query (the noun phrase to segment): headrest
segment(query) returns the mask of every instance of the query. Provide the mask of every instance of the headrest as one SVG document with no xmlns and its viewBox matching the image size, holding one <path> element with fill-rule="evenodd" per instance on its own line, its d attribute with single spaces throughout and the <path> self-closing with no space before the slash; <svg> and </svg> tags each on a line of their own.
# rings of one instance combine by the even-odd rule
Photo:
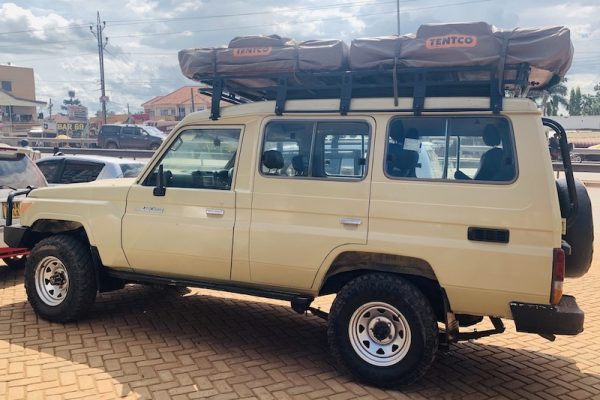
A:
<svg viewBox="0 0 600 400">
<path fill-rule="evenodd" d="M 390 132 L 390 138 L 396 143 L 398 143 L 402 141 L 405 136 L 404 127 L 401 121 L 399 121 L 394 124 L 393 123 L 393 128 Z"/>
<path fill-rule="evenodd" d="M 495 125 L 488 124 L 484 129 L 483 138 L 484 143 L 488 146 L 493 147 L 500 145 L 501 141 L 500 133 Z"/>
<path fill-rule="evenodd" d="M 284 165 L 284 161 L 282 153 L 276 150 L 268 150 L 263 153 L 262 160 L 263 165 L 268 169 L 281 169 Z"/>
<path fill-rule="evenodd" d="M 292 158 L 292 166 L 298 175 L 304 175 L 307 173 L 308 165 L 308 160 L 306 156 L 302 155 L 297 155 Z"/>
</svg>

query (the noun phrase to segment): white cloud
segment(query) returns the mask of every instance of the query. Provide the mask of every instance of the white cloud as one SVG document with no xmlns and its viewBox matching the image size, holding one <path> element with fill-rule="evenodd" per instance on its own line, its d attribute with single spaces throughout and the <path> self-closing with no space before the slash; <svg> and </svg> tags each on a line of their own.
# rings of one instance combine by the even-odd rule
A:
<svg viewBox="0 0 600 400">
<path fill-rule="evenodd" d="M 88 24 L 95 24 L 97 8 L 106 22 L 105 36 L 110 37 L 105 58 L 107 91 L 112 101 L 109 108 L 122 111 L 128 102 L 133 110 L 150 98 L 171 91 L 191 82 L 184 78 L 178 68 L 176 52 L 181 48 L 215 46 L 227 43 L 234 36 L 258 34 L 278 34 L 300 40 L 327 38 L 341 38 L 349 43 L 352 38 L 394 34 L 396 30 L 395 2 L 366 1 L 347 6 L 348 0 L 262 0 L 256 3 L 245 0 L 105 0 L 101 3 L 66 0 L 15 0 L 9 3 L 0 3 L 0 62 L 9 62 L 35 68 L 38 96 L 42 101 L 52 97 L 55 103 L 61 102 L 69 89 L 75 89 L 80 100 L 94 111 L 99 108 L 99 72 L 96 41 L 89 31 Z M 414 32 L 422 23 L 483 20 L 504 28 L 558 25 L 570 26 L 575 49 L 575 58 L 569 77 L 568 86 L 581 86 L 583 92 L 589 92 L 600 79 L 600 3 L 596 0 L 547 0 L 543 3 L 512 0 L 494 1 L 452 6 L 449 2 L 442 7 L 430 8 L 444 2 L 429 0 L 405 2 L 401 2 L 402 33 Z M 131 23 L 122 21 L 130 19 L 148 19 L 152 21 Z M 235 15 L 239 16 L 205 18 L 212 15 Z M 172 21 L 155 21 L 163 18 L 180 18 Z M 32 31 L 12 34 L 2 34 L 15 31 Z"/>
</svg>

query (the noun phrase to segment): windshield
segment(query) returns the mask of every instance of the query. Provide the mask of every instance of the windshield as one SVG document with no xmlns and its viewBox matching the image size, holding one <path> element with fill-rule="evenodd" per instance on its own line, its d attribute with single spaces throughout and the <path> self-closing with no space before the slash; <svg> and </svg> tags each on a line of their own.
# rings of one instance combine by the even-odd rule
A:
<svg viewBox="0 0 600 400">
<path fill-rule="evenodd" d="M 164 137 L 166 136 L 166 134 L 158 129 L 158 128 L 150 126 L 144 126 L 143 129 L 149 134 L 153 136 L 157 136 Z"/>
<path fill-rule="evenodd" d="M 13 156 L 0 158 L 0 186 L 17 189 L 22 189 L 28 186 L 40 187 L 47 186 L 45 179 L 34 163 L 24 154 L 17 154 Z"/>
</svg>

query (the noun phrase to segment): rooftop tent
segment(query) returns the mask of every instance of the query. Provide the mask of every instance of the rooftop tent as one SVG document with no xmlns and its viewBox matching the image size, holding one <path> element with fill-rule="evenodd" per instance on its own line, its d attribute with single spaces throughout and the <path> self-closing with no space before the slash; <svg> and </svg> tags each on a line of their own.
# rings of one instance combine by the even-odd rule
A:
<svg viewBox="0 0 600 400">
<path fill-rule="evenodd" d="M 278 115 L 284 111 L 286 99 L 340 98 L 339 112 L 348 113 L 352 98 L 394 97 L 394 105 L 398 97 L 414 97 L 412 111 L 421 113 L 426 97 L 450 96 L 489 97 L 490 105 L 488 109 L 498 113 L 502 108 L 502 97 L 509 94 L 523 96 L 530 90 L 543 89 L 557 84 L 565 75 L 571 64 L 573 52 L 569 29 L 561 27 L 503 30 L 483 22 L 423 25 L 412 35 L 354 39 L 349 48 L 340 40 L 322 40 L 299 42 L 273 35 L 235 38 L 227 47 L 187 49 L 179 52 L 180 67 L 184 75 L 212 87 L 205 92 L 212 95 L 213 118 L 219 118 L 219 100 L 236 103 L 249 101 L 276 100 L 275 110 Z"/>
</svg>

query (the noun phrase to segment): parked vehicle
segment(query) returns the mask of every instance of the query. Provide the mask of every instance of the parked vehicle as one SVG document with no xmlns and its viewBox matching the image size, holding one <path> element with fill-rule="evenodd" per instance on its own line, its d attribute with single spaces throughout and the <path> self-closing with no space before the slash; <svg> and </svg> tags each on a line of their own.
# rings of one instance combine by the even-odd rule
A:
<svg viewBox="0 0 600 400">
<path fill-rule="evenodd" d="M 2 212 L 0 220 L 0 248 L 8 246 L 4 242 L 3 237 L 3 233 L 8 213 L 7 200 L 9 193 L 15 190 L 31 187 L 42 187 L 47 186 L 46 180 L 29 156 L 35 157 L 40 153 L 28 148 L 22 148 L 0 145 L 0 199 L 2 206 Z M 2 259 L 8 267 L 15 268 L 24 266 L 26 260 L 22 257 L 12 257 Z M 13 206 L 11 213 L 14 222 L 18 224 L 20 215 L 20 202 L 16 201 Z"/>
<path fill-rule="evenodd" d="M 102 126 L 98 134 L 98 146 L 102 148 L 115 149 L 142 149 L 157 150 L 167 135 L 155 127 L 143 125 L 132 125 L 108 124 Z"/>
<path fill-rule="evenodd" d="M 43 158 L 36 162 L 37 166 L 41 170 L 49 184 L 63 184 L 87 182 L 97 180 L 119 178 L 132 178 L 137 177 L 145 164 L 144 162 L 112 157 L 79 155 L 55 155 L 55 156 Z"/>
<path fill-rule="evenodd" d="M 5 228 L 5 241 L 32 249 L 24 274 L 29 302 L 39 317 L 64 323 L 88 316 L 97 293 L 121 288 L 128 282 L 193 286 L 288 300 L 294 310 L 327 318 L 327 334 L 333 358 L 359 380 L 385 388 L 408 384 L 423 376 L 438 352 L 456 342 L 504 333 L 503 319 L 513 319 L 517 331 L 538 334 L 553 341 L 555 335 L 576 335 L 583 331 L 584 315 L 574 297 L 563 294 L 563 278 L 583 276 L 591 266 L 593 247 L 592 207 L 584 185 L 574 179 L 569 157 L 563 160 L 566 180 L 554 179 L 544 127 L 555 131 L 562 154 L 568 154 L 567 134 L 558 123 L 541 117 L 536 105 L 527 98 L 504 97 L 506 93 L 521 94 L 559 82 L 570 65 L 572 46 L 566 28 L 500 31 L 482 23 L 425 26 L 415 37 L 378 38 L 354 41 L 349 54 L 341 41 L 311 41 L 298 45 L 278 36 L 234 39 L 230 48 L 217 50 L 191 49 L 179 53 L 183 73 L 212 87 L 211 109 L 185 116 L 135 180 L 120 180 L 38 189 L 22 200 L 21 224 Z M 329 315 L 310 306 L 316 296 L 337 294 Z M 425 66 L 400 67 L 398 51 L 412 51 L 404 61 L 416 60 Z M 257 101 L 220 109 L 221 98 L 234 102 L 243 98 Z M 485 317 L 489 318 L 494 328 L 466 331 Z M 259 72 L 281 67 L 277 74 Z M 499 62 L 481 66 L 488 58 Z"/>
</svg>

